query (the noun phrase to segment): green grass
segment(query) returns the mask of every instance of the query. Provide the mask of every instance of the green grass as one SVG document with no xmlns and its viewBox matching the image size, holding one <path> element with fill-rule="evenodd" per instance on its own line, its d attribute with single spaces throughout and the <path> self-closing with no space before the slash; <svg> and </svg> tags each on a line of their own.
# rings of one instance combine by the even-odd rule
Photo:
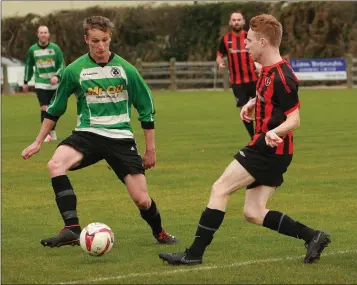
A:
<svg viewBox="0 0 357 285">
<path fill-rule="evenodd" d="M 147 172 L 149 191 L 158 204 L 166 229 L 177 236 L 182 243 L 174 246 L 160 246 L 155 243 L 148 227 L 139 215 L 125 188 L 103 162 L 79 171 L 68 173 L 78 198 L 78 211 L 82 225 L 95 221 L 101 221 L 109 225 L 115 233 L 116 241 L 111 253 L 99 258 L 88 256 L 78 247 L 44 248 L 39 244 L 40 239 L 55 234 L 63 225 L 56 206 L 46 165 L 56 147 L 56 143 L 44 144 L 41 152 L 28 161 L 23 161 L 20 155 L 23 149 L 35 139 L 39 129 L 39 106 L 35 96 L 2 96 L 2 283 L 45 284 L 76 281 L 80 283 L 119 284 L 221 283 L 307 284 L 357 283 L 356 258 L 356 192 L 357 124 L 356 109 L 357 97 L 354 90 L 302 90 L 300 94 L 301 104 L 301 127 L 295 133 L 295 156 L 283 183 L 269 203 L 271 209 L 279 210 L 306 224 L 329 232 L 333 240 L 318 263 L 310 265 L 303 264 L 302 258 L 305 253 L 303 242 L 245 222 L 242 216 L 244 189 L 231 197 L 225 220 L 205 256 L 203 265 L 195 267 L 171 267 L 158 260 L 158 252 L 184 250 L 192 241 L 198 220 L 207 203 L 211 185 L 221 174 L 239 148 L 247 144 L 248 135 L 239 119 L 231 92 L 158 92 L 154 93 L 157 110 L 156 135 L 157 167 Z M 69 135 L 75 126 L 75 98 L 71 98 L 67 112 L 60 120 L 57 129 L 60 140 Z M 140 152 L 144 151 L 143 133 L 135 116 L 133 123 Z"/>
</svg>

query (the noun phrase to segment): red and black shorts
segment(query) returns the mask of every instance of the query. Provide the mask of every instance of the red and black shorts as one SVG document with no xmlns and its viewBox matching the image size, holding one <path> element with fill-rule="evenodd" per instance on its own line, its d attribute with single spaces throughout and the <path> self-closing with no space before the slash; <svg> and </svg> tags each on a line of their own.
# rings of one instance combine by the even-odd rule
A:
<svg viewBox="0 0 357 285">
<path fill-rule="evenodd" d="M 284 182 L 283 175 L 286 171 L 292 160 L 292 155 L 277 155 L 257 148 L 253 146 L 246 146 L 237 153 L 234 157 L 255 179 L 255 182 L 247 186 L 247 189 L 253 188 L 262 185 L 274 187 L 278 187 Z"/>
<path fill-rule="evenodd" d="M 236 100 L 236 106 L 240 108 L 241 107 L 245 105 L 250 99 L 255 97 L 256 95 L 256 83 L 257 82 L 253 81 L 252 82 L 239 84 L 232 84 L 232 88 L 234 96 Z"/>
</svg>

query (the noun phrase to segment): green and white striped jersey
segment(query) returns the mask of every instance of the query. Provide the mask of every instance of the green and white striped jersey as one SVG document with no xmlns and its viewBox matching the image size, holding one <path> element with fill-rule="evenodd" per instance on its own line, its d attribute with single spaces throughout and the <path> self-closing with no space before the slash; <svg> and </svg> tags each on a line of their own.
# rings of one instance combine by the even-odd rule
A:
<svg viewBox="0 0 357 285">
<path fill-rule="evenodd" d="M 29 48 L 25 62 L 25 71 L 24 82 L 26 83 L 31 80 L 34 73 L 35 77 L 35 88 L 43 89 L 48 90 L 53 90 L 58 88 L 58 84 L 54 85 L 50 85 L 50 79 L 56 74 L 60 79 L 65 68 L 65 64 L 62 52 L 58 45 L 50 42 L 46 47 L 42 47 L 37 43 L 33 45 Z"/>
<path fill-rule="evenodd" d="M 115 138 L 133 138 L 132 128 L 130 123 L 131 117 L 131 104 L 135 107 L 139 115 L 138 119 L 142 122 L 154 122 L 155 118 L 155 111 L 151 91 L 135 67 L 116 54 L 112 53 L 108 63 L 105 65 L 95 63 L 88 53 L 76 60 L 68 66 L 65 70 L 61 81 L 53 99 L 46 112 L 51 116 L 58 117 L 64 114 L 66 110 L 68 98 L 74 93 L 77 99 L 77 124 L 76 131 L 85 131 L 95 133 L 106 137 Z"/>
</svg>

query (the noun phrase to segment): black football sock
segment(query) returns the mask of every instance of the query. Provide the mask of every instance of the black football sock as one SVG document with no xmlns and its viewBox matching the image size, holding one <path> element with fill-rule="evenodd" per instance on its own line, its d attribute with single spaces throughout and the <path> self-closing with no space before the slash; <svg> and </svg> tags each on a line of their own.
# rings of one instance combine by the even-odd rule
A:
<svg viewBox="0 0 357 285">
<path fill-rule="evenodd" d="M 195 236 L 194 242 L 188 250 L 190 254 L 197 257 L 201 257 L 209 244 L 211 243 L 214 234 L 218 229 L 222 223 L 224 218 L 225 212 L 218 210 L 214 209 L 206 208 L 202 214 L 199 222 Z"/>
<path fill-rule="evenodd" d="M 305 240 L 307 242 L 311 241 L 313 237 L 316 233 L 316 230 L 312 229 L 301 223 L 278 211 L 269 211 L 266 215 L 264 219 L 263 226 L 282 234 L 296 238 Z"/>
<path fill-rule="evenodd" d="M 161 222 L 161 217 L 156 205 L 155 201 L 152 198 L 151 200 L 151 204 L 150 208 L 145 210 L 139 208 L 141 217 L 148 223 L 152 230 L 153 234 L 157 236 L 157 235 L 163 231 L 162 225 Z"/>
<path fill-rule="evenodd" d="M 67 175 L 60 175 L 52 178 L 52 185 L 55 193 L 57 206 L 62 216 L 66 228 L 71 228 L 72 232 L 80 233 L 81 229 L 79 224 L 79 220 L 77 214 L 76 207 L 77 203 L 77 199 L 72 186 Z"/>
<path fill-rule="evenodd" d="M 245 121 L 243 121 L 244 124 L 246 129 L 247 129 L 248 132 L 251 138 L 254 136 L 254 129 L 253 122 L 249 122 L 249 123 Z"/>
</svg>

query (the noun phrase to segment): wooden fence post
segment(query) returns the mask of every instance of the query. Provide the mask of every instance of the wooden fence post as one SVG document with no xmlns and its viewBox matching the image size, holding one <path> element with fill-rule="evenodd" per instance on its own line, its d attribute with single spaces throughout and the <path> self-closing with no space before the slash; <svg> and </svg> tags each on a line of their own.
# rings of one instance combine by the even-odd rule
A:
<svg viewBox="0 0 357 285">
<path fill-rule="evenodd" d="M 351 82 L 351 87 L 354 88 L 355 84 L 357 81 L 357 75 L 354 74 L 357 74 L 357 58 L 355 57 L 351 54 L 351 79 L 352 77 Z"/>
<path fill-rule="evenodd" d="M 7 65 L 4 64 L 2 67 L 3 69 L 3 92 L 1 93 L 6 94 L 10 94 L 10 91 L 8 79 L 8 72 Z"/>
<path fill-rule="evenodd" d="M 353 86 L 353 70 L 352 54 L 345 54 L 346 65 L 347 77 L 347 86 L 350 90 Z"/>
<path fill-rule="evenodd" d="M 137 58 L 136 60 L 136 64 L 135 65 L 137 69 L 139 72 L 140 74 L 142 67 L 142 62 L 141 58 Z"/>
<path fill-rule="evenodd" d="M 177 89 L 176 80 L 175 66 L 176 60 L 175 58 L 171 58 L 170 61 L 170 76 L 171 84 L 169 88 L 172 90 L 176 90 Z"/>
</svg>

